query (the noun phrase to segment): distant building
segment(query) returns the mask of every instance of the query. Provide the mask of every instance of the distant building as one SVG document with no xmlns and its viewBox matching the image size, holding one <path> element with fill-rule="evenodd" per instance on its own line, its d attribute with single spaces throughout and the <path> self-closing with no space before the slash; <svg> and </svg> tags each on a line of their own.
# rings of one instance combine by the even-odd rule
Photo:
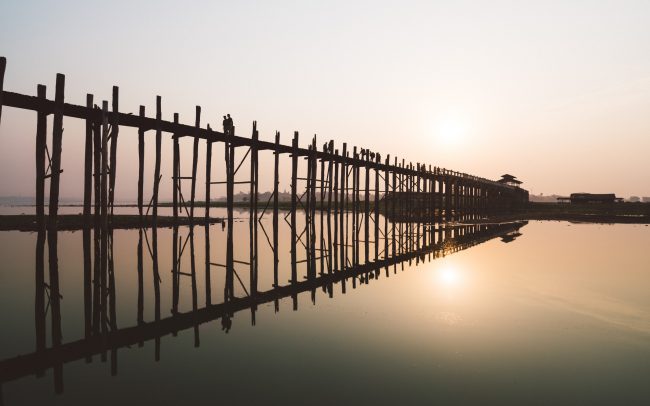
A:
<svg viewBox="0 0 650 406">
<path fill-rule="evenodd" d="M 573 204 L 574 203 L 612 203 L 619 202 L 623 201 L 623 198 L 617 198 L 614 193 L 608 194 L 602 194 L 580 193 L 573 193 L 568 197 L 557 197 L 558 202 L 565 203 L 569 202 Z"/>
<path fill-rule="evenodd" d="M 640 198 L 637 196 L 632 196 L 627 200 L 630 202 L 640 202 Z"/>
<path fill-rule="evenodd" d="M 502 175 L 501 179 L 496 182 L 511 186 L 518 187 L 520 187 L 518 186 L 524 182 L 517 180 L 515 176 L 509 174 L 506 174 Z"/>
<path fill-rule="evenodd" d="M 643 197 L 642 200 L 643 203 L 650 203 L 650 197 Z"/>
</svg>

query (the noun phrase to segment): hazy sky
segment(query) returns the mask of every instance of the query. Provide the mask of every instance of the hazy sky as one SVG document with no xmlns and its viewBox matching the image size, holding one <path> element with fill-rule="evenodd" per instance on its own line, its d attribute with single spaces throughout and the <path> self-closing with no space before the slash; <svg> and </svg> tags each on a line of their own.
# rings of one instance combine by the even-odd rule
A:
<svg viewBox="0 0 650 406">
<path fill-rule="evenodd" d="M 173 112 L 180 112 L 181 121 L 193 125 L 195 104 L 203 107 L 203 122 L 219 127 L 221 114 L 232 113 L 239 134 L 249 134 L 252 120 L 258 120 L 262 139 L 271 140 L 276 129 L 288 143 L 294 130 L 300 131 L 303 146 L 316 133 L 320 144 L 328 140 L 369 148 L 382 153 L 493 178 L 507 172 L 518 176 L 532 193 L 615 192 L 621 196 L 650 194 L 650 1 L 639 1 L 325 1 L 227 2 L 209 1 L 3 1 L 0 5 L 0 54 L 8 58 L 4 89 L 35 95 L 37 83 L 46 84 L 52 99 L 56 72 L 66 73 L 66 101 L 84 105 L 86 92 L 95 94 L 95 100 L 109 99 L 112 85 L 120 85 L 120 110 L 137 114 L 138 106 L 145 103 L 149 115 L 153 115 L 157 93 L 163 97 L 163 118 L 171 120 Z M 35 114 L 4 107 L 0 129 L 0 195 L 33 196 Z M 62 193 L 66 197 L 81 197 L 84 122 L 65 120 Z M 117 198 L 135 198 L 137 150 L 135 131 L 120 131 Z M 163 148 L 163 197 L 171 195 L 171 142 L 166 138 Z M 148 133 L 147 166 L 149 195 L 153 168 L 153 133 Z M 223 178 L 221 149 L 215 151 L 215 178 Z M 183 141 L 184 172 L 190 156 L 190 141 Z M 268 171 L 263 171 L 264 190 L 270 187 Z"/>
</svg>

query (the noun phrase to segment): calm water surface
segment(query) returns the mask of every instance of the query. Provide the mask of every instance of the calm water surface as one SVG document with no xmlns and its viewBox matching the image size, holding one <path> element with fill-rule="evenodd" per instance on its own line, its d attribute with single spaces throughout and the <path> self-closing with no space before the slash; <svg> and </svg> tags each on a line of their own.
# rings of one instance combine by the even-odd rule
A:
<svg viewBox="0 0 650 406">
<path fill-rule="evenodd" d="M 452 254 L 451 249 L 435 251 L 422 262 L 405 263 L 338 283 L 277 300 L 277 312 L 274 301 L 233 313 L 230 326 L 219 318 L 170 334 L 160 335 L 157 361 L 155 338 L 93 355 L 83 353 L 61 367 L 62 393 L 56 394 L 53 368 L 0 382 L 4 405 L 227 404 L 600 404 L 650 405 L 650 227 L 639 225 L 590 225 L 561 222 L 532 222 L 522 227 L 515 239 L 497 237 Z M 0 361 L 34 353 L 37 345 L 35 321 L 35 233 L 0 232 Z M 155 299 L 151 256 L 145 251 L 140 294 L 137 258 L 138 230 L 114 231 L 114 314 L 107 331 L 137 326 L 140 308 L 144 325 L 155 321 Z M 84 303 L 82 232 L 59 232 L 58 243 L 62 344 L 84 341 L 84 313 L 90 309 Z M 182 253 L 177 312 L 185 313 L 224 301 L 225 269 L 211 266 L 209 289 L 206 283 L 204 227 L 196 227 L 194 238 L 195 277 L 191 276 L 190 246 Z M 158 230 L 160 269 L 160 319 L 173 317 L 172 229 Z M 259 292 L 273 289 L 273 253 L 259 230 Z M 209 228 L 210 262 L 224 264 L 227 232 L 217 225 Z M 289 230 L 281 221 L 279 285 L 290 285 Z M 249 261 L 248 221 L 235 222 L 235 260 Z M 235 296 L 246 297 L 250 287 L 248 265 L 236 263 Z M 49 308 L 46 319 L 47 347 L 51 347 L 52 316 Z M 301 281 L 305 281 L 306 266 L 303 262 L 298 269 Z M 183 226 L 178 232 L 183 244 L 189 229 Z M 270 219 L 261 220 L 267 232 L 271 230 Z M 46 254 L 45 283 L 49 280 Z"/>
</svg>

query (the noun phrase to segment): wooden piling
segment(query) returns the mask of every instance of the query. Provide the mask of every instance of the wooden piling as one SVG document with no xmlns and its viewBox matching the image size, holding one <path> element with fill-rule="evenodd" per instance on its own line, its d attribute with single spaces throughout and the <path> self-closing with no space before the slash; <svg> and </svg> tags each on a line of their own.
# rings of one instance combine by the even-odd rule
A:
<svg viewBox="0 0 650 406">
<path fill-rule="evenodd" d="M 84 199 L 83 214 L 86 222 L 88 221 L 91 213 L 92 182 L 92 158 L 93 136 L 93 123 L 88 117 L 85 122 L 86 132 L 85 136 L 84 181 Z M 87 93 L 86 102 L 87 108 L 92 109 L 93 107 L 93 95 Z"/>
<path fill-rule="evenodd" d="M 54 107 L 53 128 L 50 175 L 49 217 L 48 218 L 49 227 L 56 228 L 58 211 L 60 182 L 61 164 L 63 129 L 63 110 L 64 98 L 65 76 L 61 74 L 57 74 L 56 80 L 55 101 Z"/>
<path fill-rule="evenodd" d="M 370 173 L 370 153 L 366 148 L 364 157 L 365 163 L 365 182 L 364 205 L 364 263 L 370 263 L 370 257 L 369 248 L 370 242 Z"/>
<path fill-rule="evenodd" d="M 142 126 L 138 128 L 138 210 L 140 218 L 141 224 L 143 220 L 143 198 L 144 176 L 145 139 L 144 138 L 145 130 Z M 145 106 L 141 105 L 139 108 L 139 114 L 140 118 L 145 117 Z"/>
<path fill-rule="evenodd" d="M 113 216 L 115 188 L 117 171 L 117 145 L 119 129 L 119 111 L 118 107 L 119 93 L 119 89 L 117 86 L 113 86 L 112 97 L 112 110 L 113 114 L 111 116 L 110 154 L 109 181 L 109 197 L 108 203 L 110 207 L 110 215 Z"/>
<path fill-rule="evenodd" d="M 180 134 L 175 133 L 172 137 L 173 141 L 173 145 L 172 158 L 173 162 L 172 169 L 172 211 L 174 219 L 174 223 L 177 224 L 179 209 L 179 197 L 181 189 L 180 166 L 180 151 L 179 138 Z M 179 120 L 179 116 L 178 113 L 174 113 L 174 121 L 176 124 Z"/>
<path fill-rule="evenodd" d="M 153 206 L 152 210 L 153 224 L 153 228 L 157 227 L 158 202 L 159 194 L 160 173 L 161 157 L 161 144 L 162 140 L 161 119 L 162 112 L 161 111 L 161 96 L 157 96 L 156 101 L 156 134 L 155 157 L 152 204 Z"/>
<path fill-rule="evenodd" d="M 340 269 L 338 265 L 339 253 L 339 249 L 338 230 L 339 219 L 341 215 L 339 205 L 339 166 L 341 165 L 338 160 L 339 154 L 337 148 L 334 152 L 334 159 L 330 162 L 333 162 L 334 166 L 333 182 L 334 213 L 333 248 L 334 251 L 332 260 L 333 264 L 333 270 L 336 271 Z"/>
<path fill-rule="evenodd" d="M 212 143 L 213 143 L 211 139 L 206 139 L 206 168 L 205 177 L 206 181 L 205 188 L 205 211 L 204 215 L 206 220 L 210 218 L 210 211 L 211 189 L 211 169 L 212 147 Z"/>
<path fill-rule="evenodd" d="M 279 195 L 278 197 L 279 189 L 279 158 L 280 154 L 279 150 L 280 140 L 280 133 L 276 131 L 275 137 L 274 160 L 273 204 L 273 216 L 272 220 L 273 228 L 273 262 L 274 266 L 273 269 L 274 281 L 273 286 L 278 288 L 279 282 L 278 270 L 279 260 L 278 244 L 279 240 Z"/>
<path fill-rule="evenodd" d="M 340 270 L 344 270 L 346 267 L 346 262 L 347 242 L 346 244 L 347 226 L 346 220 L 347 214 L 347 186 L 346 182 L 347 176 L 347 168 L 346 159 L 348 154 L 347 149 L 347 144 L 343 142 L 342 153 L 342 158 L 340 172 L 340 202 L 341 212 L 339 217 L 340 229 Z"/>
<path fill-rule="evenodd" d="M 292 161 L 291 188 L 291 215 L 290 213 L 291 220 L 290 224 L 291 232 L 291 274 L 292 272 L 291 283 L 297 283 L 297 267 L 296 260 L 297 262 L 296 241 L 296 220 L 297 186 L 298 154 L 298 139 L 299 135 L 296 130 L 292 142 L 292 153 L 291 157 Z"/>
<path fill-rule="evenodd" d="M 334 156 L 333 158 L 334 150 L 334 144 L 331 140 L 327 147 L 328 159 L 327 182 L 327 242 L 328 264 L 328 273 L 332 273 L 333 269 L 333 259 L 334 255 L 333 251 L 332 230 L 332 197 L 333 189 L 333 180 L 334 172 L 333 174 Z M 321 201 L 321 217 L 323 216 L 322 203 Z"/>
<path fill-rule="evenodd" d="M 45 224 L 44 209 L 45 173 L 46 142 L 47 124 L 47 114 L 45 111 L 39 110 L 37 116 L 36 145 L 36 203 L 35 201 L 37 219 L 39 226 L 39 230 L 44 228 Z M 43 85 L 38 85 L 37 90 L 37 97 L 41 100 L 46 100 L 46 87 Z"/>
<path fill-rule="evenodd" d="M 194 224 L 194 213 L 196 190 L 196 177 L 197 171 L 198 153 L 199 139 L 200 127 L 201 107 L 197 105 L 195 111 L 196 116 L 195 121 L 195 126 L 196 132 L 193 138 L 193 148 L 192 171 L 191 180 L 190 213 L 190 224 Z"/>
<path fill-rule="evenodd" d="M 388 259 L 389 255 L 389 248 L 388 227 L 389 205 L 389 198 L 388 200 L 390 186 L 389 181 L 390 169 L 389 171 L 390 159 L 390 155 L 387 155 L 385 162 L 384 183 L 384 223 L 384 259 Z M 386 262 L 386 276 L 388 276 L 388 262 Z"/>
<path fill-rule="evenodd" d="M 0 57 L 0 124 L 1 122 L 2 115 L 3 97 L 3 92 L 4 78 L 6 67 L 6 58 L 4 57 Z"/>
<path fill-rule="evenodd" d="M 380 178 L 379 166 L 381 162 L 381 158 L 378 152 L 375 157 L 375 165 L 374 169 L 375 175 L 374 198 L 374 247 L 375 251 L 374 260 L 377 263 L 379 260 L 379 201 L 379 176 Z"/>
</svg>

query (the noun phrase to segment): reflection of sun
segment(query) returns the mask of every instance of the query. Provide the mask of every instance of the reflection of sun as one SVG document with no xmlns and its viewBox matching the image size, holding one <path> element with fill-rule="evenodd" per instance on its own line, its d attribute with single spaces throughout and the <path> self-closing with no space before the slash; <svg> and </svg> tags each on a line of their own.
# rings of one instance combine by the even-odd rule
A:
<svg viewBox="0 0 650 406">
<path fill-rule="evenodd" d="M 437 271 L 438 280 L 441 286 L 449 288 L 459 285 L 461 281 L 461 275 L 457 269 L 452 267 L 447 266 Z"/>
</svg>

